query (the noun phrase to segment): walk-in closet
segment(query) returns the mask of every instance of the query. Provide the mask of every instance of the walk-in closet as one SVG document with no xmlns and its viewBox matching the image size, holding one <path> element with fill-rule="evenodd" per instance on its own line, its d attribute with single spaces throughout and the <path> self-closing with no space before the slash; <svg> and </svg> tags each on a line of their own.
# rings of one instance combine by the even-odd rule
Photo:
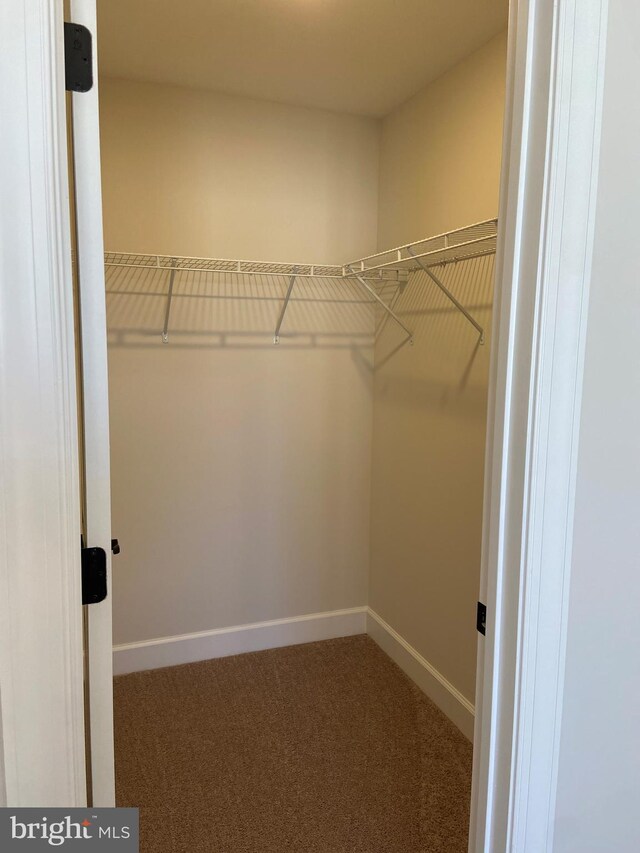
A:
<svg viewBox="0 0 640 853">
<path fill-rule="evenodd" d="M 502 0 L 162 0 L 99 0 L 97 37 L 109 380 L 112 531 L 121 549 L 113 558 L 114 700 L 117 804 L 140 807 L 142 851 L 236 852 L 465 853 L 469 828 L 487 404 L 506 66 L 507 4 Z"/>
</svg>

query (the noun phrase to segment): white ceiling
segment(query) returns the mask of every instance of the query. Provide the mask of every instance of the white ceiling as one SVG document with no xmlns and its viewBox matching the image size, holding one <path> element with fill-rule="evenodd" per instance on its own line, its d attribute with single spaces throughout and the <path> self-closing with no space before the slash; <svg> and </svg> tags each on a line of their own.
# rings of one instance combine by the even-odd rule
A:
<svg viewBox="0 0 640 853">
<path fill-rule="evenodd" d="M 101 74 L 202 88 L 226 93 L 373 116 L 383 116 L 507 26 L 507 0 L 99 0 L 99 57 Z"/>
</svg>

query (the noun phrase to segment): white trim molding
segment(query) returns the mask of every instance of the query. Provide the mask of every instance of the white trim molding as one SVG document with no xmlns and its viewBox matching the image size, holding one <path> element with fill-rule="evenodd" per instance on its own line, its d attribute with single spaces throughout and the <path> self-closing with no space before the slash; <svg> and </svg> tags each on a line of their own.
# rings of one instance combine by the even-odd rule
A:
<svg viewBox="0 0 640 853">
<path fill-rule="evenodd" d="M 487 636 L 481 647 L 476 703 L 477 714 L 470 850 L 474 853 L 544 853 L 553 849 L 556 779 L 564 674 L 564 660 L 579 422 L 601 124 L 607 0 L 513 0 L 511 7 L 509 78 L 497 261 L 486 487 L 482 593 L 487 605 Z"/>
<path fill-rule="evenodd" d="M 45 0 L 5 0 L 0 6 L 0 104 L 2 148 L 0 165 L 0 438 L 0 699 L 5 803 L 10 806 L 83 806 L 86 802 L 83 702 L 82 619 L 80 576 L 80 513 L 74 318 L 71 267 L 64 79 L 62 3 Z"/>
<path fill-rule="evenodd" d="M 473 739 L 475 709 L 472 703 L 459 691 L 428 661 L 379 615 L 370 608 L 367 608 L 367 632 L 382 649 L 403 671 L 444 713 L 469 739 Z"/>
<path fill-rule="evenodd" d="M 365 633 L 367 606 L 358 607 L 214 629 L 195 633 L 164 637 L 114 646 L 113 653 L 114 674 L 119 675 L 132 672 L 158 668 L 286 646 L 356 635 Z"/>
<path fill-rule="evenodd" d="M 193 633 L 163 637 L 116 645 L 113 649 L 114 674 L 118 675 L 240 654 L 367 633 L 471 740 L 473 733 L 474 707 L 446 678 L 375 612 L 366 606 L 358 607 L 214 629 Z"/>
</svg>

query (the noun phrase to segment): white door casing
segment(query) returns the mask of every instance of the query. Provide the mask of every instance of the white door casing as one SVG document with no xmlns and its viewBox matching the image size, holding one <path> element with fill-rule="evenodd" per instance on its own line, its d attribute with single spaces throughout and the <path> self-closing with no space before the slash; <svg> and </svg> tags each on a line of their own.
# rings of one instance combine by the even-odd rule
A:
<svg viewBox="0 0 640 853">
<path fill-rule="evenodd" d="M 80 580 L 80 512 L 73 295 L 71 270 L 62 15 L 62 3 L 39 0 L 4 0 L 0 5 L 0 310 L 0 702 L 2 739 L 0 778 L 0 803 L 12 806 L 80 806 L 86 803 L 83 701 L 81 584 Z"/>
<path fill-rule="evenodd" d="M 499 233 L 487 451 L 481 595 L 488 606 L 486 641 L 480 641 L 476 705 L 477 709 L 470 849 L 473 853 L 541 853 L 552 850 L 562 697 L 580 409 L 600 141 L 607 0 L 512 0 L 509 45 L 509 72 Z"/>
</svg>

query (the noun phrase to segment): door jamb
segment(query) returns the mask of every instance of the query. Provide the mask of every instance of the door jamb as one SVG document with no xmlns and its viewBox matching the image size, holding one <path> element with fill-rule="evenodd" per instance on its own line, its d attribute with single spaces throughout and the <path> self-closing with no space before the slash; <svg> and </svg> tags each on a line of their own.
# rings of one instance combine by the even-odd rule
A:
<svg viewBox="0 0 640 853">
<path fill-rule="evenodd" d="M 70 0 L 71 20 L 88 28 L 93 38 L 93 85 L 90 91 L 72 94 L 74 176 L 82 372 L 86 519 L 87 544 L 91 547 L 101 547 L 106 553 L 108 595 L 104 601 L 87 606 L 86 620 L 87 630 L 86 639 L 88 726 L 91 760 L 88 768 L 90 803 L 96 807 L 115 806 L 115 770 L 113 725 L 112 580 L 110 466 L 106 310 L 98 101 L 97 13 L 96 0 Z"/>
</svg>

